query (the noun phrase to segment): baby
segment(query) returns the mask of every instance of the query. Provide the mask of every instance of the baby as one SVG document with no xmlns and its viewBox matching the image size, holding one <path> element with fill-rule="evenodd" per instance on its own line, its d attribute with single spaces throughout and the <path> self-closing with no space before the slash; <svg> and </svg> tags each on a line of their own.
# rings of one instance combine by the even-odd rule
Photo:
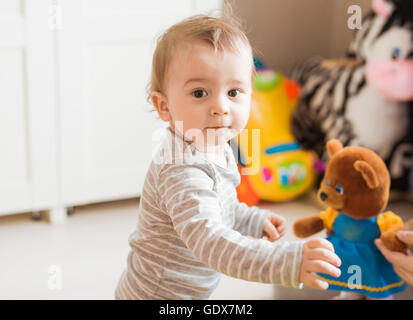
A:
<svg viewBox="0 0 413 320">
<path fill-rule="evenodd" d="M 228 142 L 239 134 L 248 121 L 251 104 L 252 78 L 254 74 L 253 53 L 247 38 L 233 18 L 223 16 L 218 18 L 198 14 L 173 26 L 163 34 L 159 40 L 154 54 L 150 87 L 150 98 L 161 119 L 170 123 L 164 140 L 151 163 L 145 181 L 140 202 L 138 228 L 129 238 L 131 249 L 127 259 L 127 268 L 122 274 L 115 293 L 115 299 L 207 299 L 218 285 L 221 273 L 244 280 L 284 285 L 298 288 L 305 284 L 314 288 L 326 289 L 329 284 L 316 277 L 316 272 L 339 276 L 340 259 L 336 256 L 332 244 L 324 239 L 313 239 L 306 242 L 275 242 L 285 233 L 285 219 L 271 211 L 249 206 L 237 200 L 236 187 L 241 181 L 234 156 Z"/>
</svg>

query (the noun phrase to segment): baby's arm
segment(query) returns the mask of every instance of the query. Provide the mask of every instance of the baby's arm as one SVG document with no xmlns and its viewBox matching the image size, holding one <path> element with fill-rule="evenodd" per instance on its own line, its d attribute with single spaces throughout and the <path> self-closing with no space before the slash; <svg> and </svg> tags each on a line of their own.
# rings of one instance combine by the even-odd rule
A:
<svg viewBox="0 0 413 320">
<path fill-rule="evenodd" d="M 271 212 L 272 211 L 261 209 L 255 206 L 251 206 L 251 207 L 244 203 L 240 202 L 236 199 L 234 206 L 234 211 L 235 219 L 234 230 L 235 230 L 246 236 L 250 236 L 256 238 L 260 238 L 263 236 L 263 232 L 264 224 Z"/>
<path fill-rule="evenodd" d="M 251 281 L 267 283 L 275 283 L 287 286 L 298 287 L 303 242 L 278 242 L 274 243 L 261 239 L 251 239 L 232 229 L 223 224 L 221 210 L 216 193 L 213 189 L 214 182 L 206 170 L 195 165 L 191 166 L 167 165 L 159 177 L 158 191 L 162 199 L 162 207 L 169 216 L 179 237 L 196 257 L 205 264 L 214 269 L 229 276 Z"/>
</svg>

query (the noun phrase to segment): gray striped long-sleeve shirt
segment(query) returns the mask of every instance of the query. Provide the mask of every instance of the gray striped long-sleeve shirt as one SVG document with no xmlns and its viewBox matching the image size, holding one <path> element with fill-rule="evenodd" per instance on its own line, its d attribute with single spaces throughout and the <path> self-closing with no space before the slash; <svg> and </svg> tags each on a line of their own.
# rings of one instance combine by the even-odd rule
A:
<svg viewBox="0 0 413 320">
<path fill-rule="evenodd" d="M 225 151 L 228 164 L 227 168 L 222 167 L 207 159 L 180 135 L 166 128 L 166 136 L 151 163 L 144 184 L 140 201 L 137 230 L 129 236 L 130 251 L 127 260 L 127 268 L 122 274 L 115 293 L 115 299 L 207 299 L 218 284 L 221 273 L 244 280 L 298 287 L 302 250 L 302 242 L 289 243 L 281 240 L 273 243 L 262 239 L 263 227 L 268 211 L 254 206 L 250 207 L 238 201 L 235 188 L 240 182 L 240 177 L 235 159 L 230 146 L 225 143 Z"/>
</svg>

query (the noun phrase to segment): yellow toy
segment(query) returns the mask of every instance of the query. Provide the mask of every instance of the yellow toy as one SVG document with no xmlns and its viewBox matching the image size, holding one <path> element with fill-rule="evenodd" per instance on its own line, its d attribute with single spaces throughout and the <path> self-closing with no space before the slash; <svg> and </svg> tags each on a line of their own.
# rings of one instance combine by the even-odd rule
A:
<svg viewBox="0 0 413 320">
<path fill-rule="evenodd" d="M 314 165 L 317 160 L 315 154 L 311 152 L 300 150 L 299 145 L 295 140 L 291 132 L 290 126 L 292 114 L 297 105 L 299 96 L 299 86 L 279 73 L 266 69 L 258 72 L 254 80 L 250 117 L 245 129 L 248 130 L 248 139 L 242 139 L 242 133 L 239 137 L 239 155 L 242 166 L 239 167 L 243 181 L 238 187 L 238 199 L 251 205 L 257 202 L 261 199 L 271 201 L 284 201 L 292 199 L 300 195 L 309 189 L 315 181 L 316 174 Z M 260 163 L 258 173 L 250 175 L 242 175 L 242 168 L 252 169 L 254 165 L 252 151 L 253 129 L 260 129 L 259 146 L 260 152 Z M 242 159 L 248 159 L 251 158 L 249 163 Z M 247 194 L 246 190 L 254 190 Z M 248 188 L 244 184 L 249 184 Z"/>
</svg>

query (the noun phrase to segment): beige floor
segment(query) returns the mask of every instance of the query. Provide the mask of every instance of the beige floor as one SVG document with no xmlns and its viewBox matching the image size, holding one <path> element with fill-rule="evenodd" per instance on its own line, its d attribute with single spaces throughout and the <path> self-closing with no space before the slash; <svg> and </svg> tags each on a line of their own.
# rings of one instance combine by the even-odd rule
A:
<svg viewBox="0 0 413 320">
<path fill-rule="evenodd" d="M 128 200 L 76 208 L 75 213 L 69 217 L 65 224 L 52 226 L 45 221 L 33 221 L 29 214 L 0 217 L 0 299 L 112 299 L 115 286 L 124 267 L 129 248 L 127 241 L 128 236 L 135 228 L 137 217 L 138 199 Z M 313 291 L 275 290 L 273 285 L 248 282 L 223 276 L 218 289 L 212 294 L 211 299 L 237 299 L 310 298 L 314 297 Z M 291 229 L 292 222 L 302 216 L 317 213 L 319 209 L 309 196 L 292 202 L 280 204 L 262 203 L 261 207 L 273 210 L 285 216 L 289 227 L 285 239 L 289 241 L 294 239 Z M 405 218 L 413 216 L 413 206 L 406 204 L 395 204 L 392 208 Z"/>
</svg>

